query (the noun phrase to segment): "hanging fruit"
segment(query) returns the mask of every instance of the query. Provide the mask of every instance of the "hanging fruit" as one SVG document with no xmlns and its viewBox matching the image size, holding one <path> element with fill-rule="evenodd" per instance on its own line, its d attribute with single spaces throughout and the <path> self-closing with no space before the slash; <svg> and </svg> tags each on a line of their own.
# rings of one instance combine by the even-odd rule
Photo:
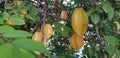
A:
<svg viewBox="0 0 120 58">
<path fill-rule="evenodd" d="M 51 24 L 45 24 L 44 27 L 44 35 L 46 40 L 48 40 L 52 35 L 53 29 Z"/>
<path fill-rule="evenodd" d="M 21 3 L 24 1 L 20 0 L 17 0 L 17 4 L 18 6 L 22 4 Z"/>
<path fill-rule="evenodd" d="M 120 23 L 118 22 L 113 22 L 116 24 L 117 28 L 117 30 L 120 30 Z"/>
<path fill-rule="evenodd" d="M 61 13 L 61 16 L 60 16 L 63 20 L 67 20 L 68 18 L 68 16 L 67 11 L 63 10 Z"/>
<path fill-rule="evenodd" d="M 73 12 L 71 19 L 71 24 L 74 31 L 77 35 L 83 35 L 86 31 L 88 28 L 88 21 L 89 23 L 87 13 L 81 8 L 76 8 Z"/>
<path fill-rule="evenodd" d="M 42 33 L 40 31 L 36 31 L 33 36 L 32 39 L 33 40 L 40 42 L 42 42 Z M 36 51 L 33 52 L 37 55 L 40 55 L 40 52 Z M 45 40 L 44 38 L 43 43 L 46 47 L 46 39 Z"/>
<path fill-rule="evenodd" d="M 42 33 L 39 31 L 37 31 L 33 34 L 32 39 L 33 40 L 40 42 L 41 42 L 42 38 Z"/>
<path fill-rule="evenodd" d="M 14 25 L 10 18 L 8 18 L 7 23 L 9 25 L 13 26 Z"/>
<path fill-rule="evenodd" d="M 20 9 L 20 14 L 21 16 L 25 14 L 27 14 L 27 12 L 22 6 Z"/>
<path fill-rule="evenodd" d="M 82 48 L 84 43 L 84 41 L 82 37 L 83 36 L 80 36 L 74 33 L 70 38 L 70 46 L 73 48 L 78 50 Z"/>
</svg>

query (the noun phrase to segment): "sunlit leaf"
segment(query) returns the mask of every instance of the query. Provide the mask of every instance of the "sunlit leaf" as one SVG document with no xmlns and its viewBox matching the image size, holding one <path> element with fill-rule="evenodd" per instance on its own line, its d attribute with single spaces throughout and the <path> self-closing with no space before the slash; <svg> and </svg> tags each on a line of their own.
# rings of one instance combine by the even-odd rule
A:
<svg viewBox="0 0 120 58">
<path fill-rule="evenodd" d="M 45 44 L 40 43 L 42 42 L 33 41 L 35 40 L 25 39 L 15 39 L 17 40 L 13 41 L 13 44 L 22 48 L 27 49 L 25 50 L 35 51 L 46 52 L 47 51 L 44 45 Z"/>
<path fill-rule="evenodd" d="M 5 43 L 5 42 L 1 37 L 0 40 L 0 45 Z"/>
<path fill-rule="evenodd" d="M 13 50 L 14 48 L 15 47 L 11 44 L 4 44 L 0 46 L 0 57 L 3 58 L 13 58 L 17 56 L 20 57 L 19 55 L 13 55 L 16 54 L 12 52 L 19 52 L 15 50 Z"/>
<path fill-rule="evenodd" d="M 10 26 L 6 25 L 2 25 L 4 26 L 0 26 L 0 33 L 9 33 L 10 31 L 14 31 L 14 28 Z M 4 30 L 4 31 L 3 32 L 3 30 Z"/>
<path fill-rule="evenodd" d="M 21 52 L 23 56 L 21 57 L 26 58 L 35 58 L 35 56 L 31 53 L 24 49 L 20 49 Z"/>
<path fill-rule="evenodd" d="M 0 46 L 0 57 L 3 58 L 35 58 L 35 56 L 31 54 L 31 53 L 24 50 L 25 51 L 22 51 L 13 45 L 11 44 L 6 43 L 8 44 L 4 44 Z"/>
<path fill-rule="evenodd" d="M 26 31 L 18 30 L 13 30 L 15 31 L 11 31 L 2 35 L 5 37 L 12 38 L 23 38 L 32 36 L 32 34 Z"/>
<path fill-rule="evenodd" d="M 18 25 L 22 25 L 26 23 L 24 21 L 21 17 L 14 15 L 10 17 L 12 22 L 14 23 L 12 24 Z"/>
</svg>

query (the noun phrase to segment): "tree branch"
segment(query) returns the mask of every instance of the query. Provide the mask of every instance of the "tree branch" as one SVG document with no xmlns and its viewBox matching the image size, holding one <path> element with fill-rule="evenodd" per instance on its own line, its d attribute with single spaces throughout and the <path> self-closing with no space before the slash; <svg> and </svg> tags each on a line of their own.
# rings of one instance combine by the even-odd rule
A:
<svg viewBox="0 0 120 58">
<path fill-rule="evenodd" d="M 100 51 L 102 55 L 104 55 L 103 46 L 103 42 L 102 44 L 103 41 L 99 33 L 99 29 L 98 29 L 97 25 L 95 25 L 96 33 L 98 40 L 98 42 L 100 46 Z M 104 57 L 103 56 L 103 58 L 104 58 Z"/>
<path fill-rule="evenodd" d="M 97 2 L 93 0 L 89 0 L 90 2 L 96 5 L 98 4 L 94 2 Z"/>
<path fill-rule="evenodd" d="M 43 0 L 42 4 L 43 8 L 42 11 L 43 9 L 42 16 L 43 14 L 42 18 L 43 16 L 42 21 L 42 43 L 44 43 L 44 38 L 45 40 L 44 35 L 44 30 L 45 20 L 47 16 L 47 0 Z M 44 54 L 42 53 L 40 53 L 40 58 L 43 58 Z"/>
</svg>

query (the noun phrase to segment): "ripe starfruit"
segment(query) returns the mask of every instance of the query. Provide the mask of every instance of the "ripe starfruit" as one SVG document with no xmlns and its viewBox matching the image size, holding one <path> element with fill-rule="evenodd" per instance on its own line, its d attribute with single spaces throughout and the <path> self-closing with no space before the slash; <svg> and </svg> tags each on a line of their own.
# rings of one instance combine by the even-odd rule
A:
<svg viewBox="0 0 120 58">
<path fill-rule="evenodd" d="M 63 20 L 67 20 L 68 18 L 68 16 L 67 11 L 63 10 L 61 13 L 61 16 L 60 16 Z"/>
<path fill-rule="evenodd" d="M 39 41 L 37 42 L 42 42 L 42 35 L 41 31 L 36 31 L 33 35 L 32 40 Z M 40 52 L 36 51 L 33 52 L 37 55 L 40 55 Z M 43 43 L 46 47 L 46 39 L 44 39 Z"/>
<path fill-rule="evenodd" d="M 78 35 L 74 33 L 70 38 L 70 46 L 74 49 L 78 50 L 82 48 L 84 44 L 84 40 L 83 40 L 82 36 Z"/>
<path fill-rule="evenodd" d="M 25 14 L 27 14 L 27 12 L 22 6 L 20 9 L 20 14 L 21 16 Z"/>
<path fill-rule="evenodd" d="M 44 27 L 44 35 L 46 40 L 47 40 L 52 36 L 53 30 L 53 29 L 51 24 L 45 24 Z"/>
<path fill-rule="evenodd" d="M 41 42 L 42 38 L 42 33 L 39 31 L 37 31 L 33 34 L 32 39 L 33 40 L 40 42 Z"/>
<path fill-rule="evenodd" d="M 20 4 L 24 1 L 21 0 L 17 0 L 17 5 L 22 5 Z"/>
<path fill-rule="evenodd" d="M 9 25 L 13 26 L 14 25 L 10 18 L 8 18 L 7 23 Z"/>
<path fill-rule="evenodd" d="M 84 8 L 76 8 L 73 12 L 71 19 L 71 24 L 74 31 L 77 35 L 83 35 L 86 31 L 88 28 L 88 21 L 89 23 L 87 13 L 82 9 Z"/>
</svg>

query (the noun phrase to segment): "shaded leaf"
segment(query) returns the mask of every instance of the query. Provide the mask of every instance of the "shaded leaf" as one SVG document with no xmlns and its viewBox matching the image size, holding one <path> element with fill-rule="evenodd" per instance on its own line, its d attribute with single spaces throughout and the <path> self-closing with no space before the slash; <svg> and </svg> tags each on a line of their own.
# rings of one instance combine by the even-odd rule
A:
<svg viewBox="0 0 120 58">
<path fill-rule="evenodd" d="M 7 2 L 6 9 L 13 9 L 13 5 L 12 4 L 8 4 Z"/>
<path fill-rule="evenodd" d="M 91 15 L 91 19 L 94 24 L 97 24 L 98 23 L 100 19 L 100 15 L 97 13 L 95 13 Z"/>
<path fill-rule="evenodd" d="M 103 5 L 103 9 L 107 14 L 108 12 L 112 7 L 110 3 L 108 2 L 104 2 Z"/>
<path fill-rule="evenodd" d="M 94 9 L 92 9 L 87 12 L 88 16 L 90 16 L 97 10 L 93 8 Z"/>
<path fill-rule="evenodd" d="M 51 50 L 55 48 L 55 46 L 51 45 L 49 46 L 49 50 Z"/>
<path fill-rule="evenodd" d="M 111 8 L 108 13 L 108 19 L 110 19 L 111 20 L 114 16 L 114 10 L 115 9 Z"/>
<path fill-rule="evenodd" d="M 104 36 L 106 42 L 110 44 L 114 44 L 112 45 L 117 44 L 119 43 L 119 40 L 113 36 Z"/>
<path fill-rule="evenodd" d="M 27 14 L 24 16 L 28 19 L 29 19 L 33 20 L 32 16 L 28 14 Z"/>
<path fill-rule="evenodd" d="M 117 48 L 113 46 L 106 46 L 104 47 L 105 51 L 107 51 L 109 53 L 115 53 L 117 50 Z"/>
</svg>

